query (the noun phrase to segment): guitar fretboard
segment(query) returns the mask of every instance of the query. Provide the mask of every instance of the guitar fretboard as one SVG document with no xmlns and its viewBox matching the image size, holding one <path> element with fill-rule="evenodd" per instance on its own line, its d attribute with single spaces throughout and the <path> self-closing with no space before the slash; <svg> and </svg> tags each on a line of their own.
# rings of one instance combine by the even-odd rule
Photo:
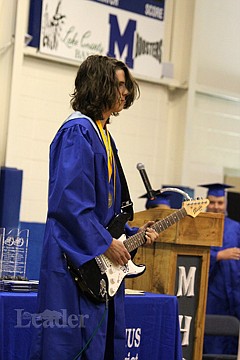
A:
<svg viewBox="0 0 240 360">
<path fill-rule="evenodd" d="M 158 221 L 152 225 L 152 228 L 159 234 L 164 231 L 169 227 L 171 226 L 182 219 L 187 215 L 185 208 L 183 208 L 179 210 L 170 215 L 163 219 Z M 129 252 L 130 252 L 136 249 L 142 245 L 146 242 L 145 235 L 145 231 L 138 233 L 124 240 L 124 245 Z"/>
</svg>

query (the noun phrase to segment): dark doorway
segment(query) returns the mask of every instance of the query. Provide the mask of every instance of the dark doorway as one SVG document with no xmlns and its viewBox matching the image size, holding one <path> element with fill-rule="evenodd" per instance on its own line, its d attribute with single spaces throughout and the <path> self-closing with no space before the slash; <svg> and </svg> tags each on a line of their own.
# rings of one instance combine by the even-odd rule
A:
<svg viewBox="0 0 240 360">
<path fill-rule="evenodd" d="M 228 216 L 232 219 L 240 222 L 240 193 L 232 192 L 229 191 L 227 194 L 227 208 Z"/>
</svg>

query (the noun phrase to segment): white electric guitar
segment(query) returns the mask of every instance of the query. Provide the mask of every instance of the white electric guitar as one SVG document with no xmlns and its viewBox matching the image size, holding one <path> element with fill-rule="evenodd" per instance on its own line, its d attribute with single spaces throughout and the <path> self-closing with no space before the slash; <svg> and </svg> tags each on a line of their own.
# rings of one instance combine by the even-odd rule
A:
<svg viewBox="0 0 240 360">
<path fill-rule="evenodd" d="M 135 265 L 132 260 L 128 261 L 127 265 L 123 266 L 114 264 L 103 254 L 96 257 L 92 260 L 77 268 L 72 264 L 70 259 L 66 257 L 68 268 L 81 291 L 91 299 L 96 302 L 105 302 L 113 297 L 116 293 L 125 277 L 136 277 L 142 274 L 146 269 L 145 265 Z M 188 215 L 195 218 L 209 203 L 209 199 L 194 199 L 192 200 L 184 201 L 182 208 L 171 214 L 165 218 L 154 223 L 152 226 L 159 234 L 172 225 L 179 221 Z M 146 242 L 144 231 L 137 233 L 134 235 L 127 238 L 124 233 L 124 227 L 129 218 L 129 214 L 125 213 L 121 213 L 114 218 L 107 228 L 107 229 L 113 237 L 121 240 L 129 253 L 135 250 Z"/>
</svg>

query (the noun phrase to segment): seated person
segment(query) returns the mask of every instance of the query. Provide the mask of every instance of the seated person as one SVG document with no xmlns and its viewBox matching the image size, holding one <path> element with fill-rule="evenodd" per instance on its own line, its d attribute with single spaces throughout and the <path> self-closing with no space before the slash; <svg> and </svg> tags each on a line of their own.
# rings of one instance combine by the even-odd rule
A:
<svg viewBox="0 0 240 360">
<path fill-rule="evenodd" d="M 145 205 L 145 208 L 148 209 L 155 208 L 170 209 L 171 207 L 170 199 L 172 195 L 172 193 L 168 191 L 167 191 L 158 195 L 154 198 L 153 199 L 149 199 L 147 193 L 139 197 L 142 198 L 147 198 Z"/>
<path fill-rule="evenodd" d="M 207 208 L 207 212 L 220 213 L 225 214 L 224 225 L 223 242 L 221 247 L 211 247 L 210 254 L 210 264 L 207 303 L 206 314 L 215 314 L 236 316 L 240 321 L 240 234 L 240 223 L 229 218 L 226 212 L 226 201 L 225 190 L 233 186 L 216 183 L 214 184 L 199 185 L 208 189 L 207 196 L 210 202 Z M 204 341 L 204 353 L 215 354 L 237 354 L 237 338 L 231 337 L 205 336 Z"/>
</svg>

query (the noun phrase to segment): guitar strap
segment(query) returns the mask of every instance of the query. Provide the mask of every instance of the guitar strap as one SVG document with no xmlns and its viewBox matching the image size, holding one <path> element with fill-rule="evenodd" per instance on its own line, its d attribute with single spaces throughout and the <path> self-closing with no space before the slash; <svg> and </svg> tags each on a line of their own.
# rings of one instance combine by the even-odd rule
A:
<svg viewBox="0 0 240 360">
<path fill-rule="evenodd" d="M 122 200 L 121 209 L 122 211 L 128 213 L 130 216 L 129 220 L 132 221 L 133 219 L 133 204 L 131 200 L 129 191 L 127 183 L 123 169 L 119 158 L 117 152 L 114 142 L 111 136 L 110 135 L 112 149 L 116 163 L 119 174 L 121 185 L 121 202 Z"/>
</svg>

